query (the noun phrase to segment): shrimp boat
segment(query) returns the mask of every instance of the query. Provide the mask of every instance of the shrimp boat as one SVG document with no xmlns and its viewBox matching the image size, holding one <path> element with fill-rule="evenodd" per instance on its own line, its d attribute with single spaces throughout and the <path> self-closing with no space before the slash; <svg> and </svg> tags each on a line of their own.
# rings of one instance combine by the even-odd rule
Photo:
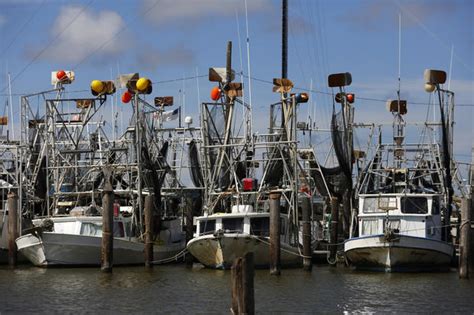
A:
<svg viewBox="0 0 474 315">
<path fill-rule="evenodd" d="M 423 271 L 444 269 L 449 267 L 454 254 L 454 248 L 450 241 L 449 225 L 452 205 L 451 150 L 448 134 L 452 138 L 451 123 L 445 118 L 444 104 L 440 104 L 441 123 L 424 123 L 425 130 L 421 134 L 425 142 L 413 144 L 404 144 L 405 137 L 404 132 L 406 124 L 402 117 L 407 113 L 407 102 L 402 100 L 388 101 L 387 106 L 394 116 L 394 143 L 382 144 L 380 138 L 374 155 L 360 178 L 358 190 L 358 214 L 353 216 L 351 236 L 344 244 L 345 255 L 350 264 L 358 268 L 390 271 Z M 452 92 L 442 90 L 441 85 L 447 76 L 443 71 L 427 70 L 425 76 L 428 91 L 436 90 L 440 95 L 444 93 L 452 111 Z M 437 143 L 434 129 L 441 129 L 441 144 Z"/>
<path fill-rule="evenodd" d="M 215 102 L 202 104 L 201 115 L 201 131 L 200 160 L 196 155 L 192 176 L 196 186 L 204 187 L 202 197 L 203 215 L 193 218 L 196 228 L 194 236 L 187 244 L 187 250 L 201 263 L 206 267 L 224 269 L 230 268 L 235 258 L 244 256 L 248 252 L 253 252 L 255 265 L 260 268 L 270 266 L 269 235 L 271 198 L 274 205 L 280 206 L 280 216 L 281 266 L 294 266 L 302 263 L 298 238 L 298 169 L 296 131 L 296 108 L 301 98 L 296 95 L 283 96 L 294 86 L 289 79 L 274 79 L 274 91 L 281 94 L 281 102 L 271 105 L 270 129 L 268 134 L 252 134 L 251 107 L 242 100 L 242 83 L 232 82 L 235 73 L 231 68 L 231 57 L 228 53 L 227 68 L 210 68 L 209 80 L 220 84 L 211 91 L 211 96 Z M 243 117 L 238 116 L 239 111 L 244 113 Z M 231 52 L 231 41 L 227 50 Z"/>
<path fill-rule="evenodd" d="M 74 78 L 73 71 L 59 71 L 51 73 L 55 97 L 48 96 L 51 91 L 39 93 L 45 101 L 44 109 L 39 103 L 35 109 L 29 95 L 22 97 L 22 143 L 27 149 L 20 159 L 24 166 L 22 194 L 22 210 L 32 223 L 16 241 L 19 252 L 24 254 L 36 266 L 75 265 L 100 265 L 102 229 L 102 194 L 106 187 L 114 196 L 112 200 L 114 212 L 113 227 L 113 263 L 117 265 L 144 264 L 144 198 L 150 196 L 151 218 L 154 263 L 178 260 L 176 255 L 183 252 L 186 242 L 178 207 L 174 201 L 179 199 L 179 190 L 173 190 L 164 184 L 166 177 L 174 177 L 168 181 L 179 183 L 176 166 L 171 173 L 167 160 L 168 142 L 158 142 L 156 135 L 162 130 L 153 128 L 156 114 L 163 112 L 163 107 L 172 104 L 172 97 L 166 97 L 166 105 L 162 100 L 154 105 L 147 103 L 136 88 L 139 74 L 120 75 L 117 81 L 124 88 L 134 90 L 134 98 L 122 98 L 132 103 L 134 109 L 132 122 L 119 137 L 110 140 L 104 130 L 105 121 L 93 119 L 107 103 L 107 95 L 115 93 L 115 82 L 92 80 L 91 91 L 95 98 L 66 99 L 62 97 L 65 84 L 71 84 Z M 141 79 L 148 87 L 145 93 L 151 93 L 151 82 L 147 79 Z M 168 188 L 166 195 L 162 195 L 163 186 Z"/>
<path fill-rule="evenodd" d="M 269 248 L 270 244 L 269 235 L 269 212 L 254 212 L 251 206 L 233 206 L 231 213 L 219 213 L 197 217 L 196 220 L 196 233 L 194 238 L 188 243 L 187 248 L 193 255 L 197 259 L 205 266 L 209 268 L 220 269 L 229 269 L 236 258 L 241 256 L 247 252 L 254 252 L 254 266 L 261 268 L 267 267 L 270 263 L 269 258 Z M 296 266 L 302 263 L 296 247 L 290 245 L 289 232 L 284 232 L 281 239 L 281 265 L 287 267 Z M 285 231 L 289 224 L 287 216 L 281 216 L 282 232 Z"/>
<path fill-rule="evenodd" d="M 20 237 L 16 240 L 18 251 L 25 256 L 36 266 L 44 267 L 57 266 L 99 266 L 101 262 L 102 216 L 87 216 L 79 215 L 75 216 L 53 217 L 33 220 L 34 227 L 31 232 Z M 145 243 L 132 234 L 132 222 L 131 217 L 120 216 L 114 217 L 113 228 L 114 233 L 113 248 L 114 265 L 131 265 L 144 263 L 144 251 Z M 159 237 L 159 242 L 154 243 L 154 261 L 164 261 L 168 260 L 181 252 L 185 244 L 185 240 L 179 219 L 162 221 L 163 227 Z"/>
</svg>

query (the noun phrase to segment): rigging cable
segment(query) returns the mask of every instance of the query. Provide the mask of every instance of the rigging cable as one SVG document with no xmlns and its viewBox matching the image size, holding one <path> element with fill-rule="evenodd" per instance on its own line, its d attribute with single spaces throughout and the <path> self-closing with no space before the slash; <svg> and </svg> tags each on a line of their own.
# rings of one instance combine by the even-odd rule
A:
<svg viewBox="0 0 474 315">
<path fill-rule="evenodd" d="M 48 48 L 67 30 L 77 19 L 86 9 L 94 0 L 90 0 L 74 17 L 53 39 L 48 42 L 46 46 L 35 55 L 32 60 L 21 69 L 19 73 L 18 72 L 12 80 L 11 79 L 11 83 L 12 83 L 24 73 Z M 0 91 L 3 92 L 7 89 L 7 86 Z"/>
<path fill-rule="evenodd" d="M 8 50 L 13 44 L 19 36 L 23 31 L 27 25 L 31 22 L 38 12 L 40 11 L 46 0 L 42 0 L 42 2 L 38 5 L 37 9 L 33 12 L 26 22 L 21 26 L 12 38 L 10 42 L 7 44 L 5 49 L 1 52 L 0 57 L 0 58 L 4 57 L 5 54 Z"/>
</svg>

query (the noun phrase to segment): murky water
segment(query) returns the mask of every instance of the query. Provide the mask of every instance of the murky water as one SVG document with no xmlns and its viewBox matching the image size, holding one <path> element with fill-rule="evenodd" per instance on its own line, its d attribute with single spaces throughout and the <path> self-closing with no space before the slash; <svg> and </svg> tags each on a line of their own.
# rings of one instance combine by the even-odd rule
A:
<svg viewBox="0 0 474 315">
<path fill-rule="evenodd" d="M 151 272 L 142 267 L 116 267 L 111 275 L 101 273 L 98 268 L 64 269 L 45 269 L 23 266 L 11 271 L 7 266 L 0 267 L 0 313 L 7 313 L 107 313 L 224 314 L 228 313 L 231 299 L 229 271 L 201 269 L 196 263 L 191 270 L 182 265 L 155 266 Z M 270 276 L 268 270 L 257 270 L 255 278 L 255 301 L 257 313 L 339 313 L 348 312 L 443 313 L 474 313 L 474 279 L 460 281 L 456 272 L 416 274 L 393 274 L 357 272 L 342 267 L 336 268 L 315 265 L 311 274 L 299 269 L 283 270 L 281 277 Z"/>
</svg>

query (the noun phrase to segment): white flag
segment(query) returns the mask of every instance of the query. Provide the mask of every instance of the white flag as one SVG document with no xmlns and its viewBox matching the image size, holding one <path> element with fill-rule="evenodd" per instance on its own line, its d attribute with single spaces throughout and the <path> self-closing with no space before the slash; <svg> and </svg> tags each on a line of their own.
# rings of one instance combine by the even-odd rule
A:
<svg viewBox="0 0 474 315">
<path fill-rule="evenodd" d="M 177 109 L 170 111 L 166 111 L 161 113 L 161 117 L 162 121 L 166 121 L 167 122 L 178 119 L 179 117 L 180 107 L 177 108 Z"/>
</svg>

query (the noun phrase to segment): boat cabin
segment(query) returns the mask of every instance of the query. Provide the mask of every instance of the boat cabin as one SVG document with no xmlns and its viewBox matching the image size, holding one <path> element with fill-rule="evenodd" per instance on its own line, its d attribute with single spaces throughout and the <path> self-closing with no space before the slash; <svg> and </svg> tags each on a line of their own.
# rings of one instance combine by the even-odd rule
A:
<svg viewBox="0 0 474 315">
<path fill-rule="evenodd" d="M 196 230 L 195 237 L 213 234 L 220 231 L 227 234 L 233 233 L 236 234 L 247 234 L 259 237 L 269 237 L 270 219 L 268 212 L 256 213 L 258 212 L 249 212 L 247 213 L 218 213 L 206 216 L 196 217 L 195 222 Z M 288 219 L 282 215 L 280 225 L 281 223 L 281 234 L 284 235 L 288 227 Z"/>
<path fill-rule="evenodd" d="M 50 219 L 37 219 L 32 221 L 35 226 L 44 225 L 45 220 L 51 220 L 53 224 L 52 228 L 55 233 L 91 236 L 102 236 L 102 217 L 98 216 L 95 217 L 91 216 L 66 216 L 62 217 L 54 217 Z M 128 218 L 118 217 L 114 217 L 113 230 L 114 237 L 125 238 L 130 234 L 131 222 Z"/>
<path fill-rule="evenodd" d="M 362 237 L 372 235 L 384 234 L 387 230 L 392 230 L 395 234 L 408 235 L 418 237 L 436 239 L 441 240 L 441 224 L 440 201 L 441 195 L 435 194 L 364 194 L 359 196 L 359 207 L 358 222 L 359 236 Z"/>
</svg>

